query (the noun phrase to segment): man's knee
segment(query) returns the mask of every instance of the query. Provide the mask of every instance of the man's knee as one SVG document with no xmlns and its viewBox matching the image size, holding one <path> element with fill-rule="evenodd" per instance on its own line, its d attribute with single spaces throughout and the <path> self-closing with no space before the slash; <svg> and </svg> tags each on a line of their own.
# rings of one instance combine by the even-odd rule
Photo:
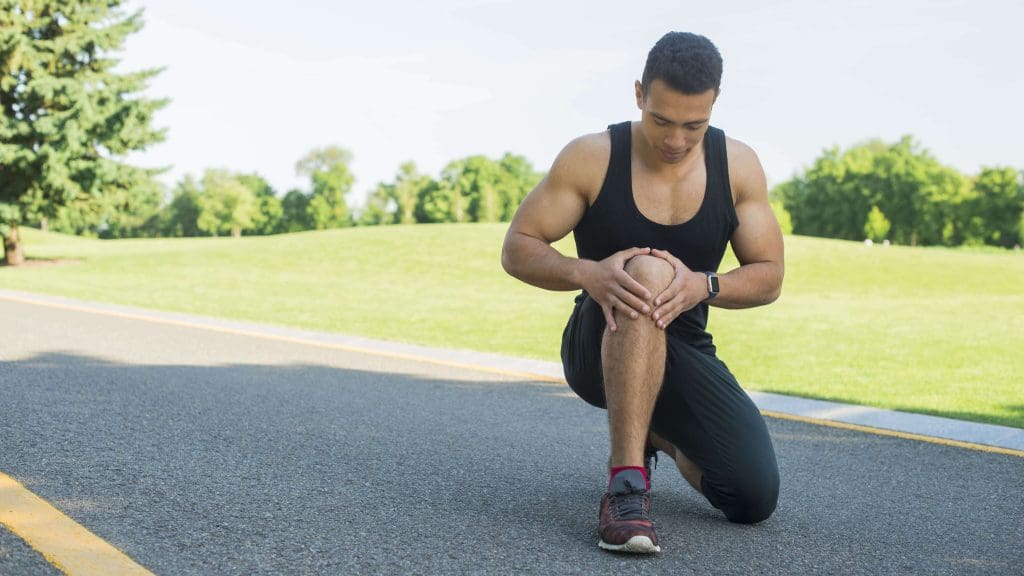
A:
<svg viewBox="0 0 1024 576">
<path fill-rule="evenodd" d="M 727 485 L 718 485 L 705 476 L 703 487 L 705 494 L 713 504 L 723 512 L 729 521 L 736 523 L 751 524 L 760 522 L 770 517 L 776 508 L 779 491 L 779 478 L 777 469 L 763 471 L 759 474 L 743 474 L 731 479 Z"/>
<path fill-rule="evenodd" d="M 630 259 L 625 266 L 625 271 L 633 278 L 650 290 L 661 290 L 668 286 L 674 276 L 674 270 L 671 264 L 664 259 L 648 255 L 639 255 Z"/>
<path fill-rule="evenodd" d="M 733 488 L 734 492 L 731 505 L 723 510 L 729 521 L 736 523 L 751 524 L 760 522 L 770 517 L 776 508 L 779 490 L 779 481 L 777 471 L 772 474 L 766 474 L 758 479 L 747 479 L 736 484 Z"/>
</svg>

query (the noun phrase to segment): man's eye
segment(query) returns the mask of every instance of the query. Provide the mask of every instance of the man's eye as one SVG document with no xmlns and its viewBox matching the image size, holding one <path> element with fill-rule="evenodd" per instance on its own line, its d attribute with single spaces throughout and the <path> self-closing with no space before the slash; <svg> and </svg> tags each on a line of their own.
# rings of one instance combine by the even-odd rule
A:
<svg viewBox="0 0 1024 576">
<path fill-rule="evenodd" d="M 668 122 L 660 119 L 655 119 L 656 124 L 659 126 L 664 126 L 668 125 Z"/>
</svg>

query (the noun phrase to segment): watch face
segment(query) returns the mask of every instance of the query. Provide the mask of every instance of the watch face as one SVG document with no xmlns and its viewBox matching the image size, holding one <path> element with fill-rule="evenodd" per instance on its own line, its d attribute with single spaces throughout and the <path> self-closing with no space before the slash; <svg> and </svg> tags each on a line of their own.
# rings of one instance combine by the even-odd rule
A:
<svg viewBox="0 0 1024 576">
<path fill-rule="evenodd" d="M 716 295 L 719 291 L 719 278 L 716 276 L 708 276 L 710 289 L 709 292 Z"/>
</svg>

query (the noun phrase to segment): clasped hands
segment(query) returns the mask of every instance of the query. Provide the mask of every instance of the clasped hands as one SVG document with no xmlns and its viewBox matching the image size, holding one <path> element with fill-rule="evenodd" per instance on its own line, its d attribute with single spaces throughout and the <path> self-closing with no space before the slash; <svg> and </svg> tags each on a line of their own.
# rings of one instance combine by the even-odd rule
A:
<svg viewBox="0 0 1024 576">
<path fill-rule="evenodd" d="M 680 260 L 667 251 L 648 248 L 630 248 L 616 253 L 600 261 L 581 260 L 581 283 L 584 290 L 600 305 L 610 330 L 614 332 L 618 329 L 613 312 L 615 308 L 633 320 L 642 316 L 651 318 L 659 329 L 663 330 L 679 315 L 695 307 L 707 297 L 706 274 L 692 271 Z M 632 277 L 625 271 L 626 263 L 632 258 L 639 255 L 650 255 L 664 260 L 672 266 L 674 274 L 670 284 L 656 295 Z"/>
</svg>

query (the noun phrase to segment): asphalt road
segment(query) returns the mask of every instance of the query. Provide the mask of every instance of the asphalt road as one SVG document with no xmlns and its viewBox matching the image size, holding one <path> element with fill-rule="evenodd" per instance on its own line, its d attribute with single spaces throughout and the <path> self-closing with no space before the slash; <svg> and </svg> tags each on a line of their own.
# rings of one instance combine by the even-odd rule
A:
<svg viewBox="0 0 1024 576">
<path fill-rule="evenodd" d="M 687 485 L 664 459 L 654 474 L 654 515 L 664 551 L 654 558 L 620 557 L 596 547 L 597 506 L 605 481 L 606 417 L 555 385 L 516 381 L 491 374 L 271 340 L 37 306 L 0 300 L 0 469 L 147 568 L 159 574 L 510 574 L 618 574 L 629 571 L 684 574 L 1024 574 L 1024 459 L 769 418 L 783 485 L 776 515 L 756 526 L 732 525 Z M 48 574 L 56 571 L 11 533 L 0 528 L 0 574 Z"/>
</svg>

